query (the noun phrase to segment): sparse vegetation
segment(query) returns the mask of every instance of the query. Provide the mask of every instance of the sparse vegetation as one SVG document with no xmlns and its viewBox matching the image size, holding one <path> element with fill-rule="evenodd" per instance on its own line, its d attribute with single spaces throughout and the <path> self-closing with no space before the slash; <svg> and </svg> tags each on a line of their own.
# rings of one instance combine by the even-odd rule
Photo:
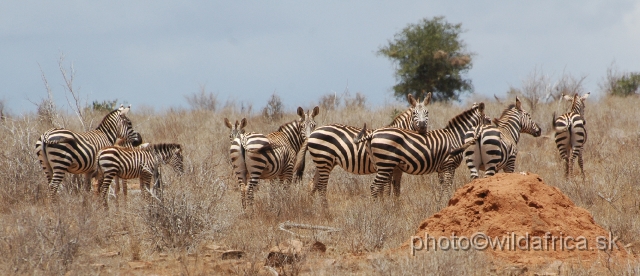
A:
<svg viewBox="0 0 640 276">
<path fill-rule="evenodd" d="M 615 96 L 624 97 L 640 93 L 640 73 L 636 72 L 626 72 L 624 73 L 620 72 L 612 65 L 607 71 L 607 75 L 604 83 L 600 85 L 602 90 L 604 90 L 607 94 Z"/>
<path fill-rule="evenodd" d="M 136 274 L 253 274 L 265 272 L 264 264 L 270 248 L 293 238 L 291 234 L 278 230 L 278 225 L 286 221 L 334 227 L 342 230 L 328 234 L 310 231 L 300 233 L 305 247 L 317 241 L 327 246 L 324 253 L 304 251 L 297 262 L 284 265 L 279 272 L 290 274 L 418 274 L 423 273 L 469 275 L 499 273 L 505 269 L 479 252 L 441 251 L 416 257 L 386 255 L 387 250 L 395 249 L 414 235 L 421 221 L 444 208 L 435 201 L 437 175 L 403 176 L 402 191 L 399 200 L 385 199 L 375 203 L 370 199 L 369 187 L 374 175 L 356 176 L 334 169 L 328 184 L 329 210 L 321 212 L 321 201 L 309 195 L 314 166 L 309 159 L 303 182 L 285 189 L 276 181 L 264 181 L 257 192 L 253 212 L 242 212 L 239 189 L 228 160 L 228 134 L 223 124 L 224 112 L 172 111 L 137 113 L 135 107 L 129 116 L 136 130 L 150 141 L 176 142 L 184 145 L 185 171 L 181 177 L 165 169 L 163 204 L 148 205 L 136 190 L 138 181 L 130 181 L 130 193 L 126 201 L 121 198 L 117 208 L 103 209 L 101 201 L 91 194 L 69 192 L 71 177 L 66 176 L 58 205 L 50 206 L 46 203 L 46 180 L 32 150 L 38 136 L 50 127 L 50 121 L 40 120 L 40 111 L 22 116 L 9 116 L 0 127 L 0 135 L 4 140 L 0 147 L 0 226 L 0 274 Z M 565 181 L 561 163 L 548 125 L 551 112 L 565 113 L 568 107 L 545 101 L 538 102 L 533 119 L 543 127 L 543 138 L 524 136 L 520 141 L 516 171 L 530 171 L 539 174 L 546 183 L 557 187 L 579 206 L 592 213 L 596 222 L 615 234 L 636 253 L 639 249 L 640 214 L 637 181 L 640 177 L 636 148 L 640 147 L 640 137 L 636 112 L 620 112 L 634 109 L 640 102 L 639 98 L 602 97 L 599 101 L 588 100 L 586 115 L 589 125 L 589 139 L 584 151 L 586 181 L 577 180 Z M 342 105 L 332 112 L 322 113 L 318 125 L 337 123 L 360 126 L 365 122 L 373 128 L 387 124 L 394 109 L 405 110 L 405 106 L 389 106 L 367 110 Z M 281 114 L 281 119 L 265 122 L 262 114 L 249 115 L 247 131 L 267 133 L 274 131 L 283 122 L 294 119 L 297 115 L 284 113 L 278 97 L 273 95 L 269 114 Z M 447 121 L 466 107 L 439 103 L 429 105 L 432 128 L 442 128 Z M 76 114 L 56 113 L 47 115 L 65 121 L 69 129 L 81 129 Z M 457 169 L 454 183 L 458 188 L 468 182 L 468 169 L 463 165 Z M 245 253 L 240 259 L 221 260 L 222 252 L 231 248 Z M 506 105 L 487 101 L 487 113 L 496 117 Z M 572 274 L 594 273 L 589 268 L 569 267 Z M 637 263 L 613 272 L 634 274 Z M 86 113 L 88 121 L 98 121 L 102 114 Z M 140 263 L 147 267 L 134 271 L 133 267 Z"/>
</svg>

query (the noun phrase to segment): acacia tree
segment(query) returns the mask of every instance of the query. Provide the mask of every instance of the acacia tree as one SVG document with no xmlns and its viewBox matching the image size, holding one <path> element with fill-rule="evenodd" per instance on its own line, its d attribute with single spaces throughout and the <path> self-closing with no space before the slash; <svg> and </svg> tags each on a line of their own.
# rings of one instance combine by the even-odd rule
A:
<svg viewBox="0 0 640 276">
<path fill-rule="evenodd" d="M 423 19 L 419 24 L 410 24 L 394 36 L 394 41 L 389 41 L 388 45 L 381 47 L 377 53 L 387 57 L 397 64 L 395 76 L 399 83 L 393 87 L 395 97 L 404 98 L 408 94 L 412 94 L 418 98 L 422 98 L 429 92 L 433 92 L 432 99 L 438 101 L 458 100 L 460 95 L 465 92 L 472 92 L 473 88 L 470 79 L 464 79 L 462 75 L 466 73 L 472 66 L 472 54 L 466 50 L 466 45 L 458 36 L 463 31 L 460 24 L 451 24 L 445 21 L 443 17 L 435 17 L 431 20 Z"/>
</svg>

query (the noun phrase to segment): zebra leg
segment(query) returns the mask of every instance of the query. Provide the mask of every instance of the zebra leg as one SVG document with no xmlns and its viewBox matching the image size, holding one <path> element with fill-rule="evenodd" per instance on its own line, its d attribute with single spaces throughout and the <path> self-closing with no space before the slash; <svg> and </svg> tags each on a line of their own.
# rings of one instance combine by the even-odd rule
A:
<svg viewBox="0 0 640 276">
<path fill-rule="evenodd" d="M 104 207 L 107 208 L 108 206 L 107 202 L 109 189 L 112 182 L 114 178 L 115 173 L 113 172 L 103 172 L 102 182 L 100 182 L 99 191 L 101 198 L 102 198 Z"/>
<path fill-rule="evenodd" d="M 54 171 L 53 174 L 49 183 L 49 196 L 52 200 L 53 202 L 57 201 L 57 195 L 59 188 L 59 186 L 63 179 L 65 174 L 64 171 Z"/>
<path fill-rule="evenodd" d="M 321 168 L 316 168 L 316 171 L 314 175 L 313 182 L 313 187 L 311 193 L 313 196 L 317 191 L 321 198 L 323 207 L 326 208 L 328 207 L 327 192 L 327 185 L 329 176 L 332 168 L 328 170 L 323 167 Z"/>
<path fill-rule="evenodd" d="M 579 151 L 577 158 L 578 160 L 578 164 L 581 170 L 581 172 L 583 180 L 584 182 L 585 176 L 585 175 L 583 167 L 584 164 L 583 163 L 582 151 Z"/>
<path fill-rule="evenodd" d="M 402 170 L 401 170 L 397 167 L 396 167 L 393 172 L 392 181 L 391 181 L 393 184 L 393 189 L 395 197 L 398 198 L 400 195 L 401 188 Z"/>
<path fill-rule="evenodd" d="M 370 188 L 371 190 L 371 194 L 374 199 L 377 199 L 383 190 L 385 185 L 389 185 L 388 184 L 391 180 L 391 176 L 393 172 L 394 168 L 390 169 L 392 170 L 384 169 L 379 169 L 373 182 Z"/>
<path fill-rule="evenodd" d="M 246 188 L 246 192 L 243 192 L 243 208 L 247 208 L 252 206 L 253 204 L 254 194 L 254 190 L 257 184 L 257 178 L 252 177 L 249 182 L 249 183 Z"/>
<path fill-rule="evenodd" d="M 479 164 L 475 164 L 481 162 L 475 162 L 479 160 L 474 160 L 475 147 L 474 150 L 470 150 L 466 152 L 465 151 L 466 159 L 466 164 L 470 172 L 470 179 L 473 180 L 479 178 L 479 174 L 478 170 Z"/>
</svg>

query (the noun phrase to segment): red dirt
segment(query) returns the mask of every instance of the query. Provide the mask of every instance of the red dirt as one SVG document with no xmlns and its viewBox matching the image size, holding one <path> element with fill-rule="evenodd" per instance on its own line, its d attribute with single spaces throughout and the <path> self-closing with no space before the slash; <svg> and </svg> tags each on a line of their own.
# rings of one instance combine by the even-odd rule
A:
<svg viewBox="0 0 640 276">
<path fill-rule="evenodd" d="M 563 262 L 570 261 L 582 262 L 591 265 L 606 260 L 609 255 L 616 257 L 632 257 L 619 241 L 615 244 L 619 247 L 607 252 L 597 249 L 599 245 L 608 244 L 609 232 L 597 224 L 590 213 L 586 210 L 577 206 L 557 188 L 546 185 L 540 176 L 530 173 L 525 174 L 514 173 L 512 174 L 498 174 L 492 177 L 475 180 L 458 189 L 449 203 L 447 207 L 422 222 L 416 234 L 425 241 L 425 234 L 435 238 L 430 245 L 432 250 L 439 237 L 451 237 L 454 232 L 457 237 L 470 237 L 479 232 L 483 233 L 493 240 L 497 238 L 511 243 L 504 250 L 488 248 L 484 251 L 498 260 L 513 264 L 534 265 L 548 263 L 558 260 Z M 560 243 L 561 236 L 569 246 L 585 245 L 586 250 L 569 250 Z M 524 240 L 520 241 L 521 248 L 518 248 L 517 237 L 523 237 L 529 233 L 529 250 Z M 409 252 L 410 240 L 400 248 Z M 597 241 L 598 237 L 605 237 L 607 240 L 598 245 Z M 459 245 L 466 247 L 471 246 L 468 242 Z M 552 236 L 557 237 L 553 248 Z M 546 232 L 549 237 L 545 243 L 544 237 Z M 420 241 L 415 240 L 413 245 L 418 246 Z M 576 241 L 569 241 L 567 237 L 572 237 Z M 426 248 L 415 253 L 425 252 Z M 583 236 L 584 240 L 577 239 Z M 447 245 L 445 240 L 442 245 Z"/>
</svg>

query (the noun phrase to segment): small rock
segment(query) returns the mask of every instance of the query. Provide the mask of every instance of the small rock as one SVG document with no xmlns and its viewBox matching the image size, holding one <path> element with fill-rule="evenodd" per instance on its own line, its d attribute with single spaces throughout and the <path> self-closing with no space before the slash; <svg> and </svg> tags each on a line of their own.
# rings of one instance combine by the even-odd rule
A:
<svg viewBox="0 0 640 276">
<path fill-rule="evenodd" d="M 295 261 L 299 261 L 298 260 L 297 256 L 293 254 L 280 252 L 275 252 L 273 251 L 269 253 L 265 262 L 265 266 L 277 267 L 281 267 L 285 265 L 286 264 L 291 264 Z"/>
<path fill-rule="evenodd" d="M 310 251 L 313 252 L 318 252 L 325 253 L 327 249 L 325 244 L 322 243 L 318 241 L 317 241 L 311 245 Z"/>
<path fill-rule="evenodd" d="M 237 250 L 229 250 L 222 253 L 221 258 L 222 260 L 233 259 L 239 259 L 243 257 L 244 257 L 245 253 L 243 251 Z"/>
</svg>

